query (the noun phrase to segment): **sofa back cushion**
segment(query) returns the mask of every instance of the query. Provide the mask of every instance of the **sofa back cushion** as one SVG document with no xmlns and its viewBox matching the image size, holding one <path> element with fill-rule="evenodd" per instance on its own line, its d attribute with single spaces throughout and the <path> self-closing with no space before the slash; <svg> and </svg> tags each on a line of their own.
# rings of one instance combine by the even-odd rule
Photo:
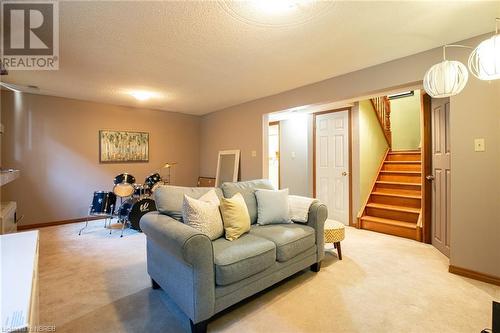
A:
<svg viewBox="0 0 500 333">
<path fill-rule="evenodd" d="M 270 181 L 266 179 L 262 179 L 258 180 L 255 180 L 239 182 L 230 183 L 230 182 L 223 183 L 221 187 L 225 198 L 232 198 L 236 193 L 240 193 L 242 195 L 247 207 L 250 216 L 250 220 L 252 224 L 256 223 L 258 214 L 257 209 L 257 203 L 255 195 L 255 191 L 258 189 L 263 189 L 274 190 L 274 188 Z"/>
<path fill-rule="evenodd" d="M 185 194 L 191 198 L 198 199 L 211 190 L 214 190 L 219 198 L 223 198 L 222 192 L 220 188 L 196 187 L 187 187 L 167 185 L 163 185 L 154 191 L 154 197 L 157 209 L 160 213 L 165 214 L 179 221 L 183 222 L 182 213 L 184 196 Z"/>
</svg>

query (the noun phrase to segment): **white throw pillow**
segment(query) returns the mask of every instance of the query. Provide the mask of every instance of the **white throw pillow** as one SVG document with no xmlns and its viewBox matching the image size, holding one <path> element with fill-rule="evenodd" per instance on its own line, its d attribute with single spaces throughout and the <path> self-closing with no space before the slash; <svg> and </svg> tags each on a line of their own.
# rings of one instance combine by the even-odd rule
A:
<svg viewBox="0 0 500 333">
<path fill-rule="evenodd" d="M 182 215 L 184 223 L 194 228 L 207 235 L 212 241 L 224 235 L 224 229 L 219 207 L 220 202 L 215 190 L 211 190 L 198 199 L 194 199 L 184 194 Z"/>
<path fill-rule="evenodd" d="M 289 212 L 288 193 L 288 189 L 280 190 L 273 190 L 257 189 L 255 193 L 257 201 L 257 224 L 261 225 L 287 223 L 291 223 Z"/>
<path fill-rule="evenodd" d="M 293 195 L 288 196 L 290 210 L 289 211 L 290 217 L 293 222 L 308 223 L 308 213 L 311 205 L 316 199 L 301 196 Z"/>
</svg>

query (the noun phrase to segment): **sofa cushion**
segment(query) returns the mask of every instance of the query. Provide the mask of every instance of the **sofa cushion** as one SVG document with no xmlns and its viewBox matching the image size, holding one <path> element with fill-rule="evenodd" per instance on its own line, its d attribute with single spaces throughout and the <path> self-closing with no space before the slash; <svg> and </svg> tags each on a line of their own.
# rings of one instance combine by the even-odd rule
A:
<svg viewBox="0 0 500 333">
<path fill-rule="evenodd" d="M 182 215 L 182 211 L 184 195 L 190 196 L 190 198 L 198 199 L 211 190 L 214 190 L 220 199 L 222 196 L 222 192 L 220 188 L 206 188 L 173 186 L 169 185 L 163 185 L 156 189 L 154 193 L 154 198 L 157 209 L 160 213 L 165 214 L 179 221 L 183 221 Z"/>
<path fill-rule="evenodd" d="M 255 194 L 256 189 L 266 189 L 273 190 L 274 188 L 270 181 L 266 179 L 257 180 L 238 182 L 231 183 L 229 182 L 223 183 L 221 187 L 225 198 L 229 198 L 233 197 L 237 193 L 241 193 L 244 199 L 247 206 L 249 212 L 250 218 L 252 224 L 256 223 L 257 219 L 257 203 L 256 199 Z"/>
<path fill-rule="evenodd" d="M 292 224 L 276 224 L 272 225 L 256 225 L 251 227 L 250 235 L 258 236 L 272 241 L 276 246 L 277 250 L 276 257 L 279 262 L 284 262 L 307 250 L 315 245 L 314 229 L 306 225 Z"/>
<path fill-rule="evenodd" d="M 262 271 L 274 264 L 276 260 L 276 247 L 273 242 L 250 234 L 246 234 L 235 240 L 230 242 L 224 238 L 219 238 L 213 242 L 214 257 L 216 281 L 216 285 L 227 285 L 239 281 Z"/>
</svg>

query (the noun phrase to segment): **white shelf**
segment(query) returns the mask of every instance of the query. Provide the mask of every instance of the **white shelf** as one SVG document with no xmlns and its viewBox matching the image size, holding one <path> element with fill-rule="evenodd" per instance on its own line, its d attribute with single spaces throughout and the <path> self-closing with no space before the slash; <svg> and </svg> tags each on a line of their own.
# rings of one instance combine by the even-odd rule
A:
<svg viewBox="0 0 500 333">
<path fill-rule="evenodd" d="M 0 171 L 0 186 L 3 186 L 13 181 L 19 177 L 20 175 L 20 171 L 18 170 L 2 170 L 4 171 Z"/>
</svg>

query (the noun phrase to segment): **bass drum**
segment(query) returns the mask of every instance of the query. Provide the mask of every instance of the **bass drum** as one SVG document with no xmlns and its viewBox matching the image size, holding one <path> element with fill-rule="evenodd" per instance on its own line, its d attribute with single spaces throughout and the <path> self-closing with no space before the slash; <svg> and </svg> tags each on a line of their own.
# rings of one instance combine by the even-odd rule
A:
<svg viewBox="0 0 500 333">
<path fill-rule="evenodd" d="M 120 207 L 118 214 L 120 219 L 124 221 L 129 221 L 131 228 L 136 230 L 141 231 L 139 223 L 142 216 L 149 212 L 156 211 L 156 205 L 154 200 L 150 199 L 145 199 L 139 200 L 135 198 L 131 198 L 124 201 Z"/>
</svg>

